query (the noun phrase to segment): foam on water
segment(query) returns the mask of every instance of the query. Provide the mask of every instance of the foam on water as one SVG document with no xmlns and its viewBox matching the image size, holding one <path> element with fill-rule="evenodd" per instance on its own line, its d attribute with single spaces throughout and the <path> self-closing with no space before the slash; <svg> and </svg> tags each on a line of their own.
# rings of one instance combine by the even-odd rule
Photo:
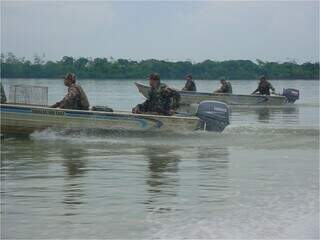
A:
<svg viewBox="0 0 320 240">
<path fill-rule="evenodd" d="M 173 133 L 155 133 L 149 132 L 145 133 L 141 132 L 131 133 L 112 132 L 104 133 L 89 133 L 85 131 L 72 132 L 63 130 L 59 131 L 49 129 L 32 133 L 30 137 L 32 141 L 60 142 L 64 142 L 72 144 L 98 144 L 144 146 L 170 145 L 175 146 L 188 146 L 192 147 L 201 146 L 211 146 L 213 142 L 216 146 L 223 145 L 221 146 L 263 147 L 267 148 L 272 147 L 283 147 L 288 146 L 292 147 L 299 146 L 308 146 L 310 138 L 313 141 L 312 146 L 319 143 L 319 128 L 280 128 L 276 126 L 265 125 L 265 127 L 250 125 L 242 125 L 239 126 L 231 125 L 227 127 L 223 133 L 206 132 L 202 131 L 195 132 Z M 275 146 L 274 142 L 279 142 L 280 145 Z"/>
</svg>

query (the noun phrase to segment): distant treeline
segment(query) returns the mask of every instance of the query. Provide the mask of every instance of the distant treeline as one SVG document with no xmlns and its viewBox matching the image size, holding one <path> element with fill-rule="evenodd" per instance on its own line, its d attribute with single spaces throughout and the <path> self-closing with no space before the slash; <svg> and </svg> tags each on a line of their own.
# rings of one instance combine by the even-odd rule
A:
<svg viewBox="0 0 320 240">
<path fill-rule="evenodd" d="M 257 59 L 257 63 L 248 60 L 237 60 L 219 61 L 207 60 L 200 63 L 193 63 L 189 61 L 182 61 L 174 62 L 158 60 L 153 59 L 137 61 L 122 59 L 93 58 L 93 59 L 81 57 L 76 59 L 72 57 L 64 56 L 60 61 L 44 61 L 44 56 L 35 56 L 32 62 L 23 58 L 18 58 L 11 53 L 5 55 L 1 53 L 1 78 L 61 78 L 66 72 L 74 72 L 78 78 L 99 79 L 130 79 L 146 78 L 150 73 L 155 72 L 160 74 L 161 78 L 166 79 L 184 79 L 187 74 L 192 74 L 195 79 L 218 79 L 223 76 L 230 80 L 235 79 L 257 79 L 260 75 L 265 75 L 270 79 L 319 79 L 319 62 L 298 64 L 294 61 L 281 63 L 273 62 L 265 62 Z"/>
</svg>

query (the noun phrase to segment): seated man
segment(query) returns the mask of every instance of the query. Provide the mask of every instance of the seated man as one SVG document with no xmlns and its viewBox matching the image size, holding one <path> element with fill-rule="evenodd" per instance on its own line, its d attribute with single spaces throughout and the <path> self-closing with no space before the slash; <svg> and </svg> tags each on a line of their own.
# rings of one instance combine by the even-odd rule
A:
<svg viewBox="0 0 320 240">
<path fill-rule="evenodd" d="M 1 103 L 6 103 L 7 100 L 6 97 L 4 89 L 2 83 L 0 83 L 1 87 Z"/>
<path fill-rule="evenodd" d="M 260 78 L 260 82 L 257 89 L 253 92 L 251 93 L 254 94 L 257 92 L 259 92 L 259 94 L 264 95 L 270 95 L 270 89 L 271 89 L 273 94 L 275 93 L 275 89 L 274 88 L 266 79 L 267 78 L 263 76 Z"/>
<path fill-rule="evenodd" d="M 228 82 L 224 79 L 223 79 L 221 81 L 220 79 L 220 83 L 223 85 L 217 90 L 213 92 L 215 93 L 227 93 L 232 94 L 232 87 L 230 82 Z"/>
<path fill-rule="evenodd" d="M 149 113 L 153 114 L 172 115 L 175 113 L 177 108 L 179 107 L 180 95 L 177 91 L 169 88 L 164 84 L 160 83 L 160 79 L 159 75 L 155 74 L 151 74 L 149 78 L 149 83 L 151 88 L 148 94 L 147 100 L 141 104 L 139 104 L 131 110 L 134 113 Z"/>
<path fill-rule="evenodd" d="M 186 78 L 187 80 L 184 87 L 183 87 L 182 91 L 196 91 L 196 86 L 193 80 L 192 79 L 192 75 L 188 74 Z"/>
<path fill-rule="evenodd" d="M 68 92 L 66 96 L 60 101 L 51 106 L 51 107 L 56 108 L 73 109 L 82 110 L 88 110 L 89 108 L 89 103 L 86 95 L 81 86 L 75 84 L 76 80 L 76 76 L 72 73 L 68 73 L 65 77 L 64 79 L 64 83 L 68 88 Z"/>
<path fill-rule="evenodd" d="M 81 95 L 80 97 L 81 109 L 82 110 L 89 110 L 89 106 L 90 106 L 87 96 L 82 87 L 78 84 L 76 84 L 76 75 L 72 73 L 71 72 L 72 80 L 74 81 L 72 81 L 78 89 Z"/>
</svg>

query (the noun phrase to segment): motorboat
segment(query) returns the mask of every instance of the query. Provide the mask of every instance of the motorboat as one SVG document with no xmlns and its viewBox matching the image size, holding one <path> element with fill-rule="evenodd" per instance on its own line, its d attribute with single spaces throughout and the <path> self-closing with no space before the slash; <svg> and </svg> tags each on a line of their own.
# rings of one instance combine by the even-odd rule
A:
<svg viewBox="0 0 320 240">
<path fill-rule="evenodd" d="M 200 130 L 221 132 L 229 123 L 229 110 L 226 104 L 215 101 L 204 101 L 199 104 L 196 113 L 192 115 L 182 114 L 176 114 L 172 116 L 149 114 L 134 114 L 130 112 L 116 111 L 108 111 L 78 110 L 51 108 L 46 106 L 39 106 L 23 104 L 13 104 L 8 103 L 0 105 L 1 115 L 1 133 L 28 134 L 50 128 L 50 129 L 99 130 L 122 131 L 147 131 L 180 132 Z"/>
<path fill-rule="evenodd" d="M 290 103 L 294 103 L 299 97 L 299 90 L 295 89 L 284 89 L 282 94 L 274 95 L 245 95 L 237 94 L 215 93 L 196 92 L 188 91 L 179 91 L 181 98 L 181 104 L 185 105 L 198 104 L 203 101 L 210 100 L 223 102 L 229 105 L 282 105 Z M 139 83 L 135 82 L 135 84 L 142 95 L 147 98 L 150 87 L 146 85 Z"/>
</svg>

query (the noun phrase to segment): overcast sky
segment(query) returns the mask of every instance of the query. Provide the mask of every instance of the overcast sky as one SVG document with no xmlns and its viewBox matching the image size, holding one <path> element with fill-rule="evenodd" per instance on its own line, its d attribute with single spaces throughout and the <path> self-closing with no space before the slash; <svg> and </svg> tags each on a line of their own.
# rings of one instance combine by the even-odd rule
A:
<svg viewBox="0 0 320 240">
<path fill-rule="evenodd" d="M 207 59 L 218 60 L 241 59 L 276 61 L 283 61 L 295 59 L 299 62 L 312 61 L 319 61 L 319 1 L 232 1 L 172 2 L 168 1 L 158 2 L 113 2 L 101 1 L 97 2 L 59 1 L 22 1 L 18 2 L 1 0 L 1 52 L 12 52 L 17 56 L 31 59 L 34 54 L 45 54 L 47 60 L 57 60 L 66 55 L 76 57 L 109 57 L 139 60 L 152 58 L 170 60 L 185 60 L 189 59 L 199 62 Z"/>
</svg>

